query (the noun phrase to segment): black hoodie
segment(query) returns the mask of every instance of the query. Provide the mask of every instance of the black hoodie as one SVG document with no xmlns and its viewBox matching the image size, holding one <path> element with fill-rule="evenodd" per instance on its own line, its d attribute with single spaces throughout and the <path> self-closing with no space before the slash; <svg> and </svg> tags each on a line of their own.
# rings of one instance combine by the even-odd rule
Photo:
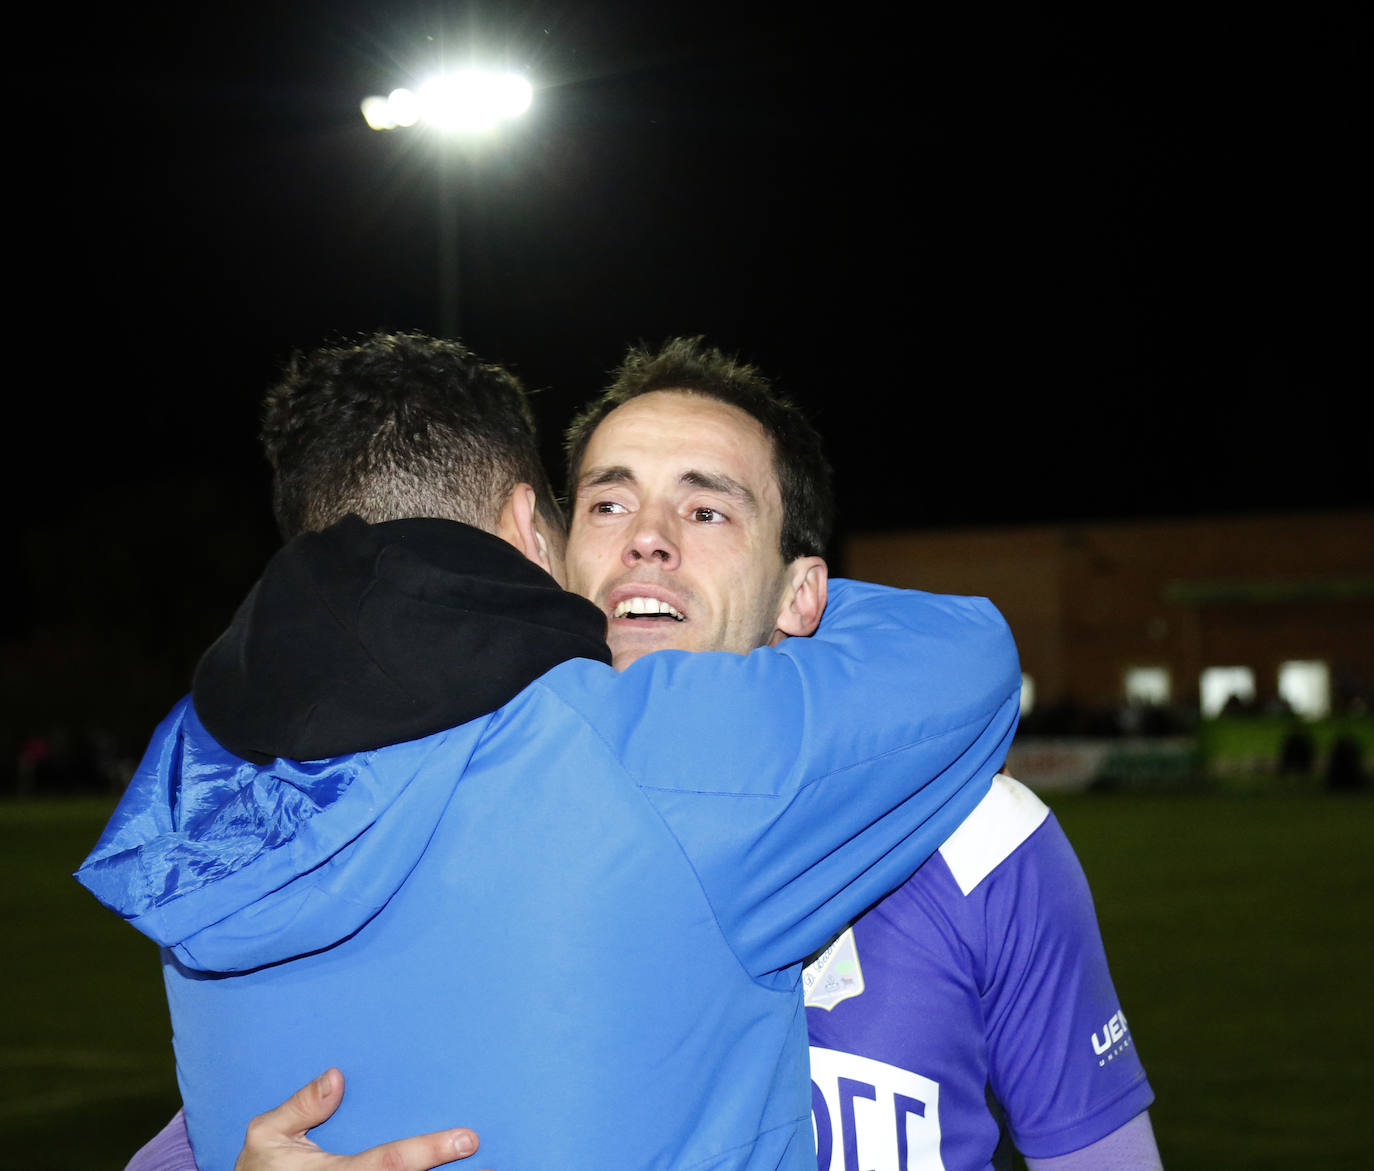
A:
<svg viewBox="0 0 1374 1171">
<path fill-rule="evenodd" d="M 609 663 L 604 616 L 591 602 L 569 593 L 506 541 L 467 525 L 443 519 L 417 518 L 370 525 L 351 515 L 326 530 L 298 535 L 275 554 L 224 632 L 204 654 L 194 674 L 192 693 L 196 713 L 211 735 L 236 755 L 261 765 L 274 759 L 319 760 L 415 739 L 467 722 L 501 707 L 541 674 L 569 658 L 582 657 Z"/>
</svg>

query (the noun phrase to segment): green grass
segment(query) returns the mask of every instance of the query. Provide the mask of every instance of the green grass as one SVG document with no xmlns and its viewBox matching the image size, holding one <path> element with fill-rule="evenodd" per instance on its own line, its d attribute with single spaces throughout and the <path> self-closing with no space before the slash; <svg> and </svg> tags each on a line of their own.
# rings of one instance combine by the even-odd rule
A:
<svg viewBox="0 0 1374 1171">
<path fill-rule="evenodd" d="M 0 1044 L 0 1128 L 6 1152 L 0 1163 L 33 1171 L 115 1171 L 168 1120 L 178 1104 L 157 947 L 102 907 L 69 876 L 97 839 L 112 806 L 109 800 L 0 803 L 0 906 L 7 937 L 5 1029 Z"/>
<path fill-rule="evenodd" d="M 1374 959 L 1374 871 L 1367 843 L 1374 839 L 1374 800 L 1367 796 L 1122 793 L 1056 796 L 1052 803 L 1079 852 L 1093 887 L 1119 994 L 1158 1098 L 1152 1116 L 1169 1171 L 1225 1168 L 1368 1167 L 1366 1111 L 1374 1098 L 1374 1021 L 1365 996 Z M 156 949 L 96 903 L 69 876 L 99 834 L 109 802 L 0 803 L 0 902 L 9 928 L 7 1024 L 0 1048 L 0 1124 L 7 1166 L 115 1171 L 176 1109 L 176 1093 Z"/>
<path fill-rule="evenodd" d="M 1374 872 L 1368 846 L 1374 831 L 1374 801 L 1366 796 L 1088 795 L 1055 799 L 1054 806 L 1083 862 L 1095 895 L 1115 982 L 1158 1099 L 1152 1113 L 1166 1167 L 1174 1171 L 1196 1168 L 1362 1168 L 1370 1165 L 1367 1113 L 1374 1096 L 1374 1024 L 1366 994 L 1374 953 Z"/>
</svg>

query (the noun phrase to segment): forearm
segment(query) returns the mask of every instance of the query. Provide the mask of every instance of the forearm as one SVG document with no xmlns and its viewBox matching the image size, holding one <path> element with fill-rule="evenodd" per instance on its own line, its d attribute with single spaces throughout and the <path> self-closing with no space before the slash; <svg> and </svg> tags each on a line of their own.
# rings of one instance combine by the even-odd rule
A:
<svg viewBox="0 0 1374 1171">
<path fill-rule="evenodd" d="M 126 1167 L 125 1171 L 198 1171 L 190 1145 L 183 1111 L 179 1110 L 163 1130 L 136 1153 Z"/>
<path fill-rule="evenodd" d="M 1028 1171 L 1162 1171 L 1162 1166 L 1147 1110 L 1102 1139 L 1076 1151 L 1060 1156 L 1025 1160 Z"/>
</svg>

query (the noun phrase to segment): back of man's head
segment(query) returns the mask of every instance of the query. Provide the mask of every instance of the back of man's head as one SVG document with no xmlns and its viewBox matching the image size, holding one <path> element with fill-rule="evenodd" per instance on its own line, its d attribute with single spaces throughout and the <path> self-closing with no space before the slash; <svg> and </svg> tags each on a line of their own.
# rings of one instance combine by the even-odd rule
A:
<svg viewBox="0 0 1374 1171">
<path fill-rule="evenodd" d="M 823 452 L 819 434 L 793 402 L 778 394 L 756 368 L 705 344 L 702 337 L 678 337 L 653 350 L 641 345 L 630 347 L 610 386 L 575 417 L 565 436 L 567 498 L 574 497 L 580 468 L 590 436 L 609 413 L 635 397 L 657 391 L 680 391 L 713 398 L 739 408 L 757 420 L 773 445 L 775 471 L 782 499 L 781 555 L 786 563 L 803 556 L 823 556 L 832 529 L 834 508 L 831 470 Z"/>
<path fill-rule="evenodd" d="M 564 527 L 540 460 L 533 418 L 521 383 L 503 367 L 483 362 L 460 343 L 407 332 L 372 334 L 353 343 L 324 347 L 292 358 L 282 379 L 264 399 L 261 440 L 274 470 L 273 509 L 283 539 L 327 527 L 351 513 L 370 523 L 420 517 L 451 519 L 491 531 L 506 495 L 522 481 L 534 487 L 542 516 L 555 532 Z"/>
</svg>

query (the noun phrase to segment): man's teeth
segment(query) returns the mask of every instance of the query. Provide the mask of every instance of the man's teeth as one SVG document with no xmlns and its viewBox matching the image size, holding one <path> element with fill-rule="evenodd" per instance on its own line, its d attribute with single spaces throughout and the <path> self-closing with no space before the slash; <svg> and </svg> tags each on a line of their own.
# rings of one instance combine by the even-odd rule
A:
<svg viewBox="0 0 1374 1171">
<path fill-rule="evenodd" d="M 668 616 L 678 621 L 685 621 L 685 616 L 668 603 L 652 597 L 631 597 L 620 601 L 615 608 L 613 617 L 618 618 L 627 616 L 654 615 Z"/>
</svg>

